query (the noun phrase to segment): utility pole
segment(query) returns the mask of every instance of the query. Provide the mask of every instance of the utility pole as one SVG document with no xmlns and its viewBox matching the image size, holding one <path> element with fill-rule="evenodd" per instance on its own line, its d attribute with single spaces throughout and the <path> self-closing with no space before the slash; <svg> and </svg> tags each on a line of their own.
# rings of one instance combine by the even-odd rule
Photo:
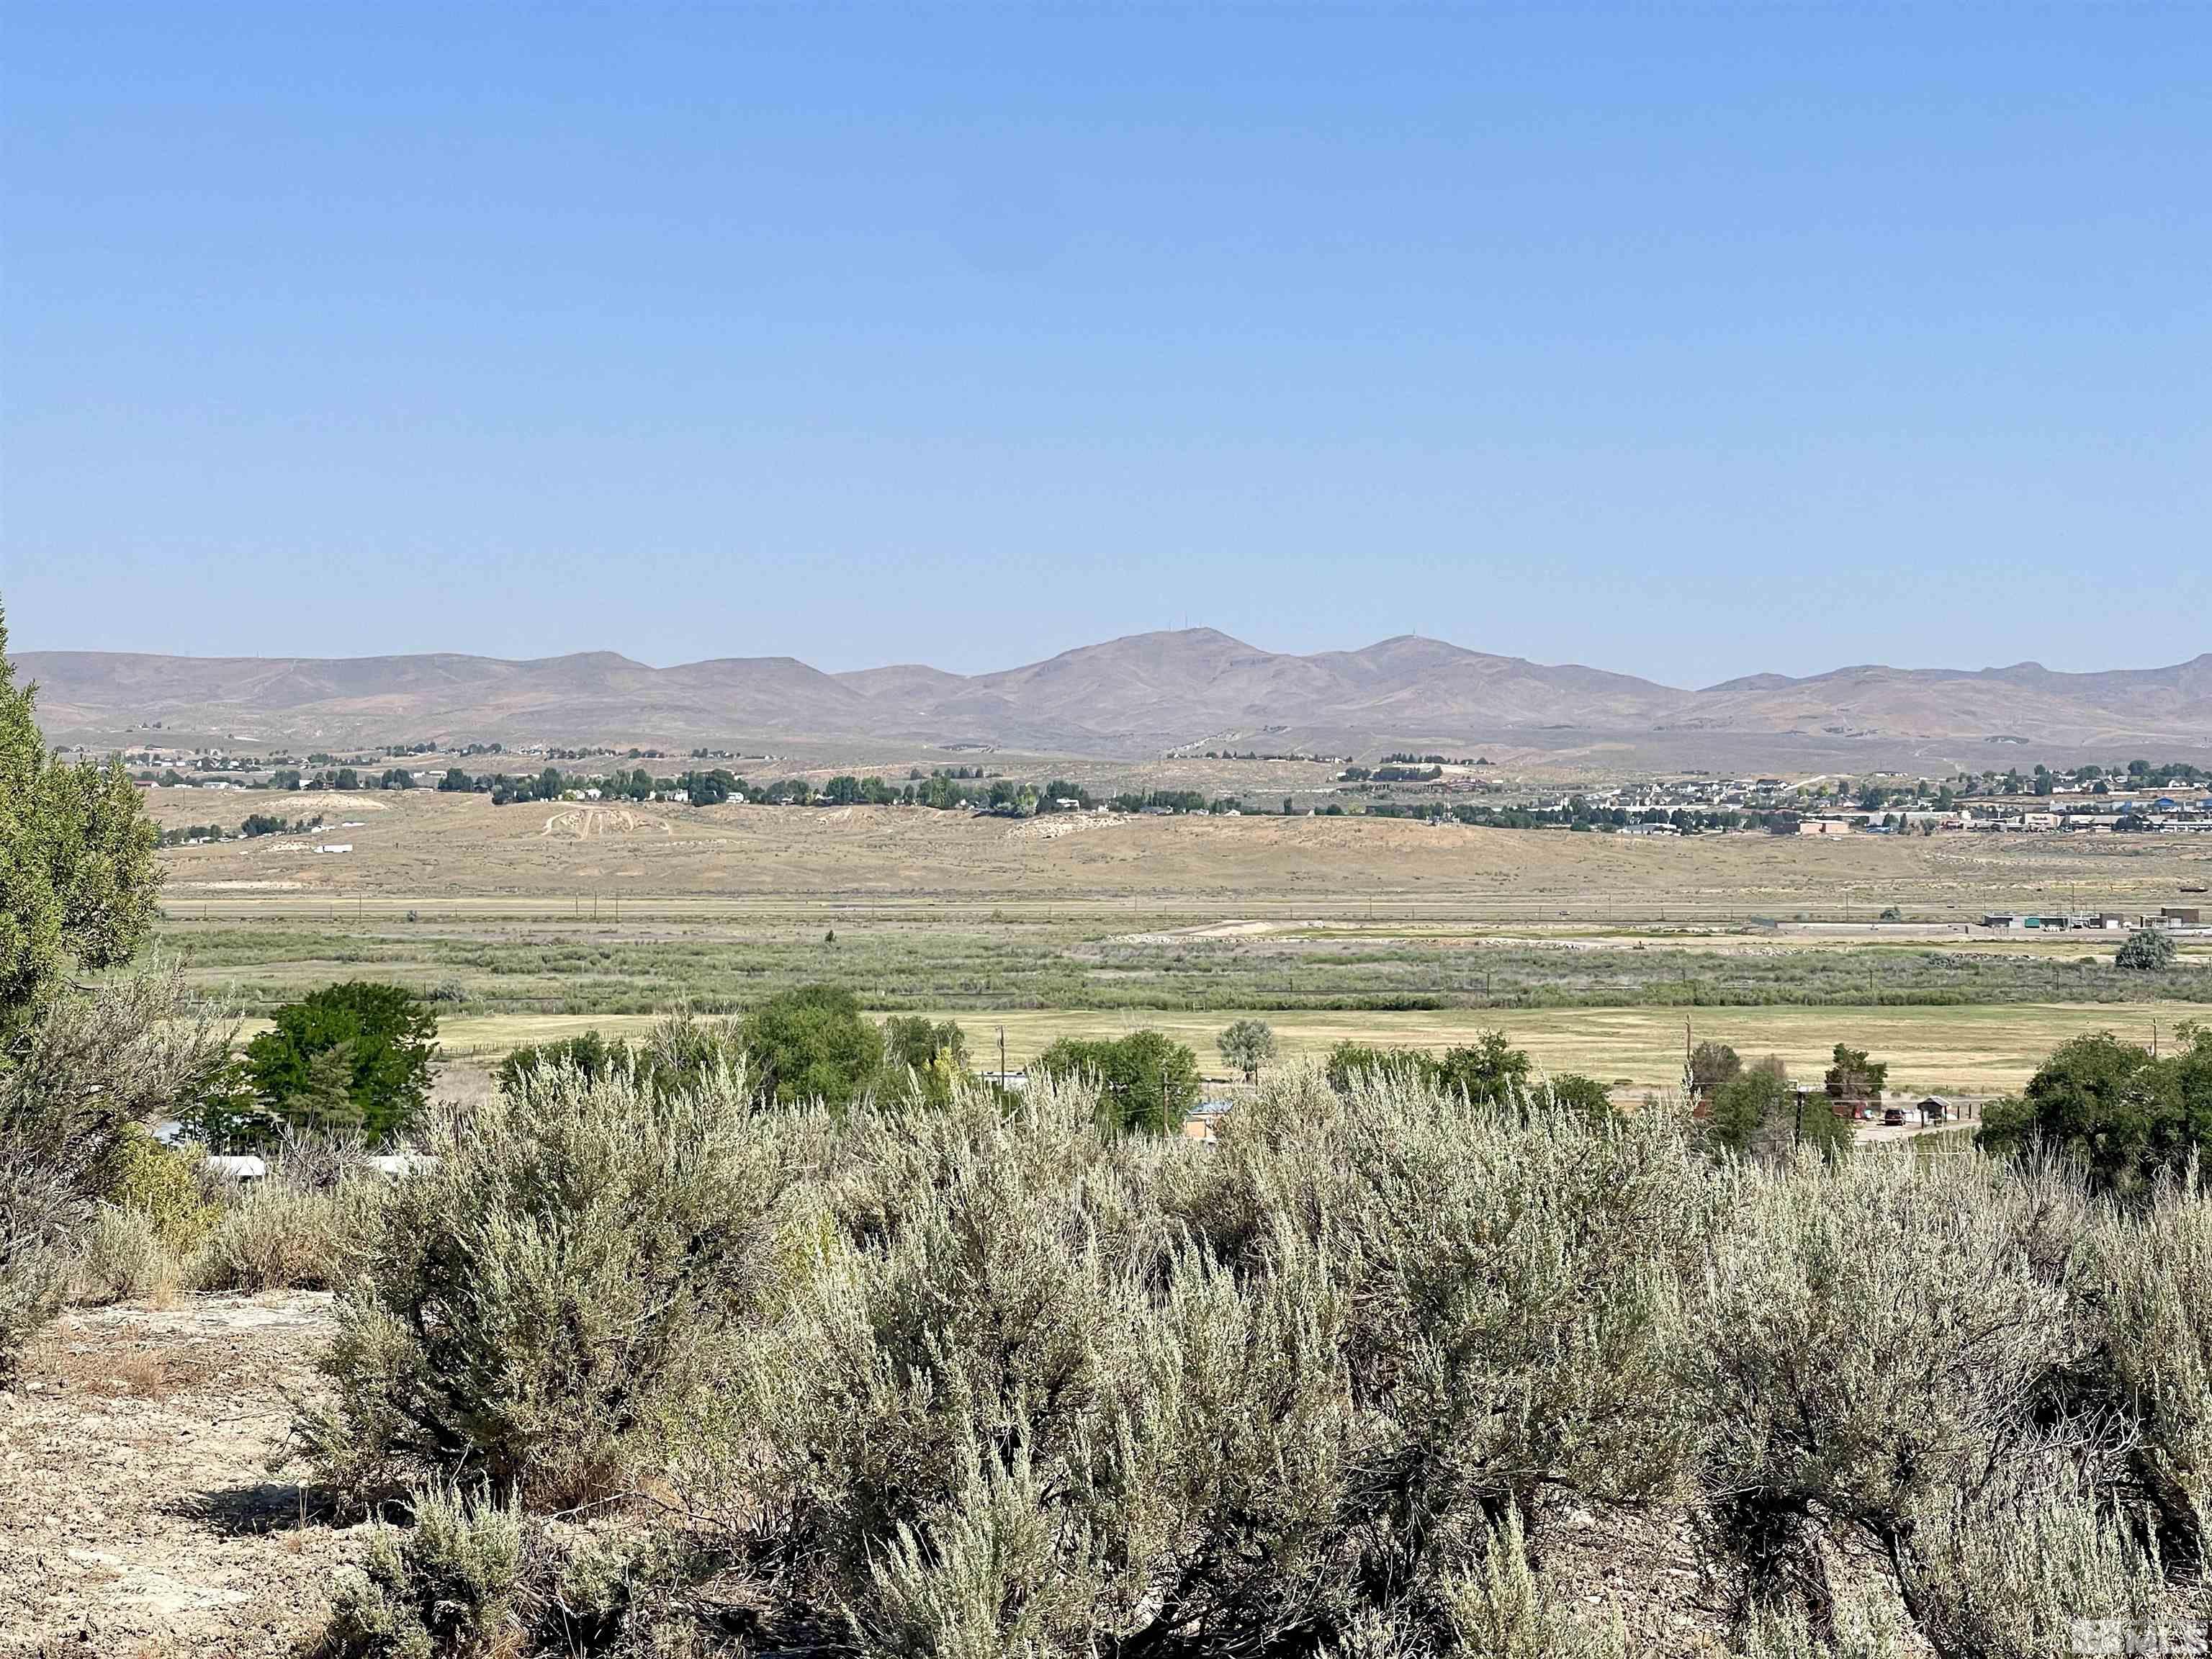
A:
<svg viewBox="0 0 2212 1659">
<path fill-rule="evenodd" d="M 1002 1088 L 1008 1086 L 1005 1028 L 1001 1024 L 998 1028 L 998 1039 L 1000 1064 L 999 1081 Z"/>
</svg>

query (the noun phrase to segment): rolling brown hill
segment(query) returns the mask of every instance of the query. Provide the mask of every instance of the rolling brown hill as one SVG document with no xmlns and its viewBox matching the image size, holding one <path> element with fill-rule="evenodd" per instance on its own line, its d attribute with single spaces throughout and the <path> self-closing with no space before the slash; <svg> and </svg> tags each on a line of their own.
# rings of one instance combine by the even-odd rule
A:
<svg viewBox="0 0 2212 1659">
<path fill-rule="evenodd" d="M 2212 751 L 2212 653 L 2173 667 L 2066 675 L 2033 664 L 1968 672 L 1856 666 L 1802 678 L 1763 674 L 1692 691 L 1583 666 L 1541 665 L 1412 635 L 1312 656 L 1267 652 L 1209 629 L 1129 635 L 995 673 L 964 677 L 915 664 L 830 675 L 789 657 L 727 659 L 658 669 L 608 652 L 519 661 L 451 654 L 343 659 L 178 658 L 121 653 L 31 651 L 15 659 L 21 673 L 40 683 L 40 720 L 53 740 L 110 741 L 154 725 L 180 737 L 346 744 L 412 740 L 645 744 L 831 744 L 848 739 L 997 745 L 1038 751 L 1132 757 L 1188 745 L 1370 754 L 1386 748 L 1494 749 L 1662 765 L 1847 758 L 1868 766 L 1936 754 L 1960 765 L 2010 764 L 2006 748 L 2021 742 L 2045 754 L 2108 754 L 2118 746 L 2170 758 Z"/>
</svg>

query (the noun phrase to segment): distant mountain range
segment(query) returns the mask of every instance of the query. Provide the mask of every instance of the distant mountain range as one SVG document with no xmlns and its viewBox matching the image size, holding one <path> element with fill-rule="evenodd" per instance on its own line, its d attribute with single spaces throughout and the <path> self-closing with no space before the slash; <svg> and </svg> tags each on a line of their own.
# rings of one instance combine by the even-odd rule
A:
<svg viewBox="0 0 2212 1659">
<path fill-rule="evenodd" d="M 998 672 L 964 677 L 917 665 L 827 674 L 790 657 L 724 659 L 657 669 L 607 652 L 518 661 L 447 653 L 347 659 L 178 657 L 84 652 L 26 652 L 15 658 L 20 675 L 40 684 L 40 720 L 52 740 L 113 743 L 160 723 L 167 738 L 351 745 L 422 740 L 825 749 L 844 744 L 983 745 L 1052 753 L 1133 757 L 1186 747 L 1367 754 L 1403 747 L 1463 753 L 1477 748 L 1668 765 L 1850 761 L 1866 767 L 1938 757 L 1963 767 L 2008 766 L 2021 743 L 2045 756 L 2134 754 L 2167 759 L 2212 751 L 2212 652 L 2172 667 L 2068 674 L 2030 664 L 1974 671 L 1850 667 L 1803 678 L 1766 673 L 1690 691 L 1601 670 L 1486 654 L 1425 637 L 1398 636 L 1361 649 L 1301 655 L 1267 652 L 1209 629 L 1133 635 Z"/>
</svg>

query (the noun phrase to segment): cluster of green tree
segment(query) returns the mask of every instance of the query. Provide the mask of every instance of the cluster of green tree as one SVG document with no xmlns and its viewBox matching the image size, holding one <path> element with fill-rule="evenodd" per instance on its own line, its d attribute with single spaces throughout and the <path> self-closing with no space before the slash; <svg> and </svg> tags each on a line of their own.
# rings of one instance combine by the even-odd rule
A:
<svg viewBox="0 0 2212 1659">
<path fill-rule="evenodd" d="M 1126 792 L 1113 798 L 1110 804 L 1115 811 L 1132 813 L 1145 812 L 1194 813 L 1227 809 L 1210 801 L 1202 792 L 1186 790 L 1155 790 L 1148 792 Z"/>
<path fill-rule="evenodd" d="M 1342 1095 L 1364 1084 L 1370 1087 L 1389 1083 L 1413 1085 L 1464 1097 L 1470 1104 L 1525 1110 L 1547 1095 L 1553 1103 L 1598 1120 L 1614 1115 L 1607 1088 L 1595 1079 L 1576 1073 L 1560 1073 L 1539 1085 L 1528 1054 L 1512 1047 L 1502 1031 L 1480 1032 L 1474 1043 L 1449 1048 L 1439 1056 L 1420 1049 L 1382 1048 L 1346 1040 L 1330 1051 L 1324 1071 L 1332 1089 Z"/>
<path fill-rule="evenodd" d="M 1698 1044 L 1691 1054 L 1687 1080 L 1691 1099 L 1705 1118 L 1708 1137 L 1716 1147 L 1741 1157 L 1779 1157 L 1803 1148 L 1830 1158 L 1847 1153 L 1855 1142 L 1855 1115 L 1869 1102 L 1878 1103 L 1887 1083 L 1887 1064 L 1872 1061 L 1866 1052 L 1836 1044 L 1819 1095 L 1792 1083 L 1784 1060 L 1772 1054 L 1747 1066 L 1732 1046 L 1710 1041 Z"/>
<path fill-rule="evenodd" d="M 184 826 L 162 831 L 160 838 L 161 846 L 173 847 L 202 842 L 218 842 L 227 838 L 230 833 L 220 824 Z"/>
<path fill-rule="evenodd" d="M 566 774 L 549 766 L 535 779 L 498 774 L 471 775 L 457 768 L 447 772 L 437 786 L 442 791 L 489 793 L 496 805 L 556 799 L 596 787 L 603 799 L 644 799 L 679 796 L 694 806 L 715 806 L 733 800 L 755 804 L 825 806 L 903 805 L 941 810 L 980 810 L 1020 816 L 1064 810 L 1063 800 L 1087 808 L 1092 800 L 1082 787 L 1056 778 L 1041 792 L 1035 785 L 1001 778 L 972 785 L 955 781 L 962 774 L 980 776 L 982 768 L 944 769 L 897 787 L 876 775 L 839 775 L 817 789 L 800 777 L 756 785 L 723 768 L 689 771 L 672 778 L 650 776 L 642 768 L 604 777 Z"/>
<path fill-rule="evenodd" d="M 399 987 L 356 980 L 325 987 L 276 1011 L 271 1028 L 248 1042 L 233 1086 L 206 1099 L 188 1127 L 207 1145 L 229 1149 L 265 1144 L 287 1126 L 383 1145 L 405 1135 L 427 1103 L 436 1056 L 437 1021 L 432 1011 Z"/>
<path fill-rule="evenodd" d="M 894 1016 L 879 1025 L 867 1019 L 850 990 L 814 984 L 777 994 L 731 1022 L 675 1021 L 650 1044 L 605 1040 L 594 1031 L 565 1041 L 518 1048 L 505 1059 L 495 1077 L 501 1091 L 514 1097 L 550 1072 L 567 1068 L 592 1079 L 618 1075 L 664 1097 L 741 1076 L 759 1102 L 784 1105 L 818 1103 L 842 1110 L 864 1096 L 946 1102 L 969 1069 L 963 1033 L 955 1022 Z"/>
<path fill-rule="evenodd" d="M 471 793 L 489 794 L 495 805 L 560 799 L 568 793 L 597 788 L 604 797 L 647 799 L 657 790 L 675 787 L 669 780 L 655 781 L 642 771 L 619 773 L 607 780 L 563 772 L 549 763 L 536 776 L 501 773 L 471 774 L 461 768 L 450 768 L 441 775 L 435 788 L 441 793 Z"/>
<path fill-rule="evenodd" d="M 1060 1038 L 1030 1063 L 1030 1075 L 1049 1079 L 1085 1078 L 1098 1087 L 1101 1118 L 1109 1127 L 1127 1131 L 1174 1132 L 1189 1115 L 1200 1100 L 1200 1081 L 1193 1050 L 1156 1030 L 1143 1030 L 1116 1039 Z"/>
<path fill-rule="evenodd" d="M 2207 1182 L 2212 1172 L 2199 1163 L 2212 1136 L 2212 1027 L 2184 1023 L 2176 1029 L 2174 1048 L 2164 1053 L 2100 1032 L 2064 1042 L 2045 1060 L 2021 1095 L 1988 1106 L 1975 1140 L 1993 1154 L 2033 1153 L 2057 1157 L 2084 1170 L 2099 1189 L 2125 1194 L 2144 1193 L 2162 1179 Z"/>
<path fill-rule="evenodd" d="M 303 834 L 321 827 L 325 820 L 320 812 L 289 822 L 275 814 L 251 813 L 240 822 L 238 833 L 243 837 L 251 839 L 276 834 Z"/>
<path fill-rule="evenodd" d="M 2001 773 L 1992 769 L 1960 775 L 1956 781 L 1959 795 L 2051 795 L 2061 781 L 2108 795 L 2115 787 L 2130 789 L 2166 788 L 2178 785 L 2197 786 L 2212 784 L 2212 772 L 2186 762 L 2155 764 L 2139 757 L 2122 766 L 2108 768 L 2093 763 L 2057 771 L 2041 763 L 2024 775 L 2017 767 Z"/>
<path fill-rule="evenodd" d="M 371 773 L 347 765 L 306 771 L 295 767 L 283 766 L 272 769 L 258 787 L 271 791 L 289 793 L 304 790 L 352 792 L 361 790 L 409 790 L 417 787 L 415 775 L 405 768 L 390 767 L 380 773 Z"/>
<path fill-rule="evenodd" d="M 1037 811 L 1041 815 L 1068 811 L 1089 811 L 1097 804 L 1086 788 L 1063 779 L 1054 778 L 1048 781 L 1039 793 Z"/>
<path fill-rule="evenodd" d="M 899 790 L 877 775 L 864 779 L 850 775 L 840 775 L 829 780 L 821 791 L 820 800 L 825 805 L 896 805 L 900 799 Z"/>
<path fill-rule="evenodd" d="M 1383 764 L 1373 771 L 1372 777 L 1375 781 L 1385 783 L 1405 782 L 1428 782 L 1438 781 L 1442 775 L 1441 766 L 1425 765 Z"/>
<path fill-rule="evenodd" d="M 1796 812 L 1676 808 L 1605 808 L 1576 797 L 1561 807 L 1549 808 L 1470 803 L 1373 804 L 1365 808 L 1369 816 L 1458 823 L 1476 827 L 1518 830 L 1561 828 L 1583 832 L 1624 829 L 1637 823 L 1668 824 L 1687 835 L 1763 828 L 1775 833 L 1794 833 L 1800 820 Z"/>
</svg>

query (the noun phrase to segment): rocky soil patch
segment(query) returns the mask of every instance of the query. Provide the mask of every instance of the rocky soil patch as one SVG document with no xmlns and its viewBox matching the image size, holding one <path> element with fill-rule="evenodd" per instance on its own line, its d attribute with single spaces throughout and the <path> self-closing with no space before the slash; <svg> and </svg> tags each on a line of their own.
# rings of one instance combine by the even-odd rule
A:
<svg viewBox="0 0 2212 1659">
<path fill-rule="evenodd" d="M 322 1625 L 337 1571 L 358 1553 L 360 1534 L 316 1518 L 291 1473 L 270 1470 L 291 1417 L 290 1395 L 313 1386 L 312 1357 L 331 1326 L 328 1296 L 295 1292 L 254 1297 L 198 1297 L 165 1309 L 137 1305 L 70 1311 L 44 1335 L 14 1391 L 0 1395 L 0 1656 L 106 1659 L 255 1659 L 292 1653 Z"/>
</svg>

